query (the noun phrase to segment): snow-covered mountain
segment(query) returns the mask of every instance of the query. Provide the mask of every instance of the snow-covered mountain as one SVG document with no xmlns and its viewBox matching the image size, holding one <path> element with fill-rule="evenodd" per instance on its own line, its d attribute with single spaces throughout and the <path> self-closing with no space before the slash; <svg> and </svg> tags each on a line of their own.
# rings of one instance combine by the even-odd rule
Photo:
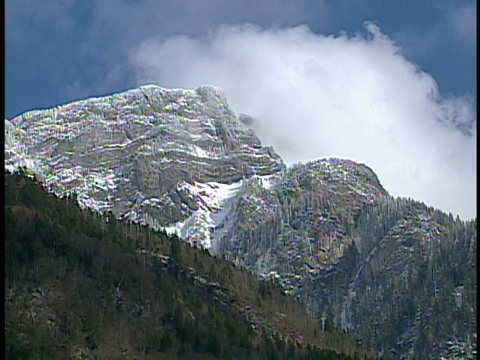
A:
<svg viewBox="0 0 480 360">
<path fill-rule="evenodd" d="M 157 228 L 166 227 L 168 231 L 174 231 L 190 242 L 198 242 L 207 247 L 211 246 L 210 238 L 217 223 L 221 222 L 224 205 L 240 186 L 242 179 L 254 176 L 267 176 L 286 168 L 282 160 L 270 147 L 262 147 L 254 132 L 237 119 L 228 105 L 222 92 L 213 86 L 203 86 L 195 90 L 171 90 L 153 86 L 144 87 L 105 97 L 88 99 L 46 110 L 28 112 L 5 123 L 5 168 L 11 170 L 24 167 L 42 179 L 46 186 L 59 195 L 75 192 L 80 206 L 86 206 L 101 212 L 112 211 L 114 215 L 150 225 Z"/>
<path fill-rule="evenodd" d="M 272 147 L 264 147 L 249 126 L 251 122 L 247 116 L 236 117 L 220 90 L 211 86 L 202 86 L 196 90 L 166 89 L 156 86 L 145 86 L 110 96 L 88 99 L 46 110 L 31 111 L 5 122 L 5 169 L 12 172 L 21 167 L 35 176 L 57 195 L 74 194 L 80 205 L 174 233 L 191 244 L 202 246 L 277 283 L 309 310 L 317 313 L 323 324 L 331 323 L 351 333 L 367 348 L 399 358 L 435 358 L 451 353 L 452 344 L 464 344 L 460 347 L 471 354 L 476 332 L 476 221 L 464 222 L 409 199 L 395 199 L 386 192 L 372 169 L 349 160 L 330 158 L 287 167 Z"/>
</svg>

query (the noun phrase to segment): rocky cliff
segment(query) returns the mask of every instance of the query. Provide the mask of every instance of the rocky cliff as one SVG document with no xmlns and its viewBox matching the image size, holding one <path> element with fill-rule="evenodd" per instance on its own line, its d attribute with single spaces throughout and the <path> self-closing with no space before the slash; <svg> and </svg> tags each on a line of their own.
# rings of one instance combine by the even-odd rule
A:
<svg viewBox="0 0 480 360">
<path fill-rule="evenodd" d="M 52 191 L 58 194 L 74 194 L 80 205 L 176 233 L 187 242 L 209 248 L 211 252 L 248 268 L 263 277 L 276 282 L 307 309 L 317 314 L 322 326 L 334 325 L 352 334 L 362 346 L 377 351 L 381 357 L 421 359 L 458 356 L 473 357 L 476 351 L 476 221 L 462 221 L 411 199 L 394 198 L 388 194 L 373 171 L 367 166 L 343 159 L 324 159 L 287 168 L 272 148 L 264 147 L 249 126 L 251 119 L 244 115 L 236 117 L 221 91 L 211 86 L 203 86 L 195 90 L 169 90 L 154 86 L 147 86 L 110 96 L 84 100 L 52 109 L 28 112 L 5 123 L 5 167 L 9 172 L 21 167 L 34 174 Z"/>
<path fill-rule="evenodd" d="M 237 119 L 228 105 L 222 92 L 213 86 L 203 86 L 195 90 L 171 90 L 153 86 L 146 86 L 111 96 L 84 100 L 46 110 L 29 112 L 9 121 L 5 120 L 5 165 L 8 170 L 23 166 L 42 178 L 47 187 L 59 195 L 75 191 L 81 206 L 87 206 L 102 212 L 112 211 L 114 215 L 157 227 L 174 224 L 197 217 L 207 220 L 201 211 L 206 207 L 218 207 L 221 196 L 212 191 L 208 194 L 213 198 L 202 201 L 202 197 L 208 189 L 222 189 L 253 175 L 269 175 L 286 167 L 271 147 L 262 147 L 254 132 Z M 202 192 L 193 191 L 196 185 L 208 187 Z M 201 241 L 208 247 L 210 242 L 203 237 Z"/>
</svg>

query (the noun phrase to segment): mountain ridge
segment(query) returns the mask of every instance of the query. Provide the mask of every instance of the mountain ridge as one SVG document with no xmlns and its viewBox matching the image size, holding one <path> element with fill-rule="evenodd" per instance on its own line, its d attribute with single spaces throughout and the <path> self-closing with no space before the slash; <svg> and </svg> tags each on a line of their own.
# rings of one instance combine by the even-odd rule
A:
<svg viewBox="0 0 480 360">
<path fill-rule="evenodd" d="M 443 355 L 447 342 L 459 337 L 471 347 L 476 323 L 459 324 L 450 316 L 438 324 L 439 330 L 427 326 L 441 307 L 463 318 L 476 314 L 476 276 L 471 270 L 476 266 L 472 256 L 476 248 L 476 221 L 461 221 L 414 200 L 390 196 L 370 167 L 345 159 L 322 159 L 287 167 L 272 147 L 263 147 L 243 115 L 236 118 L 219 88 L 205 86 L 192 90 L 169 90 L 151 85 L 107 97 L 68 104 L 58 109 L 27 113 L 6 122 L 6 169 L 11 170 L 23 166 L 40 178 L 45 185 L 61 196 L 75 191 L 80 205 L 154 227 L 175 234 L 192 245 L 199 245 L 278 284 L 310 311 L 351 333 L 380 354 L 393 353 L 421 359 Z M 383 340 L 373 331 L 386 319 L 391 319 L 391 325 L 383 325 Z M 453 292 L 463 299 L 460 307 L 450 301 Z M 420 286 L 423 296 L 417 296 L 414 290 Z M 434 290 L 443 282 L 445 290 Z M 364 314 L 363 308 L 367 308 L 372 314 Z M 471 259 L 465 264 L 460 264 L 464 258 Z M 458 249 L 457 253 L 449 253 L 449 249 Z"/>
</svg>

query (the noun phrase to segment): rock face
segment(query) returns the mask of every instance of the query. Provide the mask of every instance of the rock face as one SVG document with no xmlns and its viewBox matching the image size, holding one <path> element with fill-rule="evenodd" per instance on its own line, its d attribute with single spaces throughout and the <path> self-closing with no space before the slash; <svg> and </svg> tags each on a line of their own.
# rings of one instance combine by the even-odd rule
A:
<svg viewBox="0 0 480 360">
<path fill-rule="evenodd" d="M 367 348 L 378 350 L 381 356 L 390 355 L 395 358 L 434 359 L 449 353 L 453 340 L 464 350 L 463 357 L 473 356 L 476 331 L 476 222 L 463 222 L 413 200 L 393 198 L 387 194 L 371 171 L 366 167 L 349 161 L 329 159 L 287 169 L 277 175 L 268 190 L 258 181 L 238 194 L 235 222 L 227 234 L 219 239 L 219 252 L 236 262 L 278 283 L 307 309 L 318 314 L 319 318 L 347 331 Z"/>
<path fill-rule="evenodd" d="M 263 179 L 250 179 L 237 196 L 235 211 L 236 227 L 219 238 L 219 251 L 231 257 L 242 264 L 253 268 L 258 272 L 263 274 L 282 272 L 287 269 L 307 267 L 311 272 L 332 267 L 351 244 L 351 235 L 355 216 L 364 204 L 372 203 L 376 198 L 387 194 L 374 173 L 367 167 L 348 160 L 332 159 L 325 159 L 302 165 L 296 165 L 270 177 L 268 186 Z"/>
<path fill-rule="evenodd" d="M 476 335 L 476 221 L 464 222 L 410 199 L 393 198 L 385 191 L 375 173 L 367 166 L 343 159 L 324 159 L 287 168 L 272 148 L 264 147 L 248 125 L 255 121 L 246 115 L 235 116 L 220 90 L 205 85 L 195 90 L 169 90 L 154 86 L 146 86 L 115 95 L 81 101 L 48 110 L 28 112 L 6 123 L 5 168 L 10 171 L 22 167 L 34 174 L 57 194 L 76 193 L 78 204 L 175 233 L 191 244 L 198 244 L 278 283 L 307 309 L 318 314 L 321 324 L 333 324 L 351 333 L 364 347 L 395 358 L 427 359 L 452 358 L 463 351 L 463 357 L 474 356 Z"/>
<path fill-rule="evenodd" d="M 318 314 L 319 318 L 347 331 L 367 348 L 377 350 L 381 356 L 389 355 L 395 358 L 434 359 L 450 353 L 453 341 L 464 351 L 463 357 L 473 356 L 476 325 L 476 221 L 463 222 L 416 201 L 391 197 L 383 188 L 373 171 L 364 165 L 341 159 L 325 159 L 294 166 L 271 176 L 267 185 L 264 179 L 249 179 L 237 194 L 230 217 L 236 223 L 218 237 L 217 251 L 231 260 L 275 281 L 298 300 L 308 310 Z"/>
<path fill-rule="evenodd" d="M 89 99 L 47 110 L 29 112 L 9 121 L 5 121 L 6 147 L 5 168 L 23 166 L 40 176 L 51 190 L 61 195 L 76 189 L 80 206 L 88 206 L 102 212 L 111 210 L 117 217 L 128 218 L 158 227 L 187 220 L 201 206 L 199 196 L 188 191 L 190 184 L 215 182 L 224 185 L 232 184 L 254 174 L 268 175 L 285 168 L 282 159 L 270 147 L 262 147 L 254 132 L 239 121 L 229 107 L 221 91 L 211 86 L 203 86 L 195 90 L 169 90 L 154 86 L 147 86 L 106 97 Z"/>
</svg>

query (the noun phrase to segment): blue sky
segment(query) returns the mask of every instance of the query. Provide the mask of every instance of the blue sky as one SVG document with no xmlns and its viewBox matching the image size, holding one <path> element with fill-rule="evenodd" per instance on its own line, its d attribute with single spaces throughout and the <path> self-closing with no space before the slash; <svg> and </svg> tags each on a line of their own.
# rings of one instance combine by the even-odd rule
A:
<svg viewBox="0 0 480 360">
<path fill-rule="evenodd" d="M 150 83 L 168 87 L 195 87 L 203 83 L 211 83 L 224 89 L 233 109 L 259 118 L 258 132 L 262 141 L 273 145 L 289 163 L 327 156 L 347 157 L 371 165 L 391 194 L 412 197 L 464 217 L 476 216 L 476 43 L 476 0 L 357 0 L 353 1 L 301 0 L 171 0 L 6 0 L 6 118 L 10 119 L 28 110 L 48 107 L 91 96 L 108 94 Z M 285 108 L 284 103 L 295 100 L 294 104 Z"/>
<path fill-rule="evenodd" d="M 230 1 L 210 0 L 168 1 L 48 0 L 40 2 L 33 0 L 6 0 L 6 117 L 10 118 L 30 109 L 47 107 L 94 94 L 104 94 L 137 86 L 136 79 L 128 75 L 128 65 L 125 60 L 132 46 L 152 36 L 168 36 L 182 34 L 199 37 L 218 24 L 250 22 L 264 27 L 306 24 L 314 31 L 322 34 L 362 31 L 364 20 L 372 20 L 404 50 L 404 54 L 435 78 L 442 93 L 459 95 L 470 94 L 476 99 L 476 1 L 409 0 L 397 1 L 372 0 L 304 1 Z"/>
</svg>

